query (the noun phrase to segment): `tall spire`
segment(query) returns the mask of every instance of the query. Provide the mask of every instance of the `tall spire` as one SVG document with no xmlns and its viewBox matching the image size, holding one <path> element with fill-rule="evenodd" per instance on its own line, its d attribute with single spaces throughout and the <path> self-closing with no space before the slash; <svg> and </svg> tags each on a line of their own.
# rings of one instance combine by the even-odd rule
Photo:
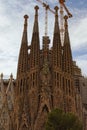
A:
<svg viewBox="0 0 87 130">
<path fill-rule="evenodd" d="M 63 71 L 68 73 L 72 74 L 72 66 L 73 68 L 72 63 L 72 56 L 71 49 L 69 36 L 68 29 L 68 24 L 67 19 L 68 21 L 68 16 L 64 16 L 65 22 L 65 32 L 64 41 L 63 54 Z"/>
<path fill-rule="evenodd" d="M 53 9 L 55 9 L 55 21 L 54 30 L 53 43 L 53 66 L 61 67 L 61 52 L 62 54 L 61 50 L 61 46 L 60 33 L 59 27 L 58 16 L 58 10 L 59 8 L 57 6 Z"/>
<path fill-rule="evenodd" d="M 27 31 L 27 25 L 28 15 L 25 15 L 24 18 L 24 27 L 23 34 L 22 38 L 20 51 L 19 56 L 18 65 L 17 74 L 17 78 L 16 82 L 17 86 L 16 92 L 19 93 L 23 93 L 25 90 L 27 85 L 26 84 L 27 80 L 27 76 L 28 64 L 28 46 Z"/>
<path fill-rule="evenodd" d="M 21 75 L 21 74 L 26 72 L 27 71 L 28 63 L 27 64 L 28 60 L 28 45 L 27 32 L 27 23 L 28 15 L 25 15 L 24 18 L 25 19 L 24 23 L 24 27 L 22 39 L 20 51 L 18 64 L 17 77 Z"/>
<path fill-rule="evenodd" d="M 39 54 L 40 50 L 39 37 L 39 33 L 38 20 L 38 11 L 39 7 L 37 6 L 35 6 L 35 17 L 34 24 L 32 38 L 31 45 L 31 49 L 30 56 L 31 54 L 30 60 L 30 64 L 31 68 L 36 67 L 38 64 L 39 66 Z"/>
</svg>

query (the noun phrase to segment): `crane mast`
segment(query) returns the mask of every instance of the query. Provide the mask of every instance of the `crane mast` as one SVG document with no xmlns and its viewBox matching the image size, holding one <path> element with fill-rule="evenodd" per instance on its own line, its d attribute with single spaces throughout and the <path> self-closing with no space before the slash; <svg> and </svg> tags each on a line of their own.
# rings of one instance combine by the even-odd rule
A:
<svg viewBox="0 0 87 130">
<path fill-rule="evenodd" d="M 48 11 L 49 5 L 44 6 L 45 8 L 45 36 L 47 36 L 48 32 Z"/>
<path fill-rule="evenodd" d="M 38 2 L 42 4 L 45 9 L 45 36 L 47 36 L 48 32 L 48 9 L 51 13 L 55 14 L 55 12 L 50 8 L 48 4 L 41 1 L 42 0 L 37 0 Z"/>
<path fill-rule="evenodd" d="M 68 18 L 71 18 L 72 16 L 72 15 L 69 11 L 65 4 L 65 0 L 58 0 L 58 1 L 60 5 L 60 18 L 59 16 L 60 20 L 60 32 L 61 42 L 63 46 L 64 38 L 64 31 L 65 33 L 64 24 L 64 12 L 68 13 L 67 14 Z M 48 32 L 48 9 L 51 13 L 55 14 L 55 12 L 51 9 L 49 5 L 41 0 L 35 0 L 37 1 L 42 4 L 42 5 L 45 9 L 45 36 L 47 36 Z M 64 10 L 65 10 L 66 11 L 64 11 Z"/>
<path fill-rule="evenodd" d="M 63 46 L 64 38 L 64 29 L 65 31 L 64 26 L 64 9 L 66 12 L 69 19 L 70 17 L 71 19 L 72 15 L 69 11 L 64 2 L 66 1 L 64 0 L 58 0 L 58 1 L 60 5 L 60 30 L 61 42 Z"/>
<path fill-rule="evenodd" d="M 63 44 L 64 36 L 64 19 L 63 21 L 64 17 L 64 11 L 63 6 L 60 2 L 60 34 L 61 40 L 61 44 Z"/>
</svg>

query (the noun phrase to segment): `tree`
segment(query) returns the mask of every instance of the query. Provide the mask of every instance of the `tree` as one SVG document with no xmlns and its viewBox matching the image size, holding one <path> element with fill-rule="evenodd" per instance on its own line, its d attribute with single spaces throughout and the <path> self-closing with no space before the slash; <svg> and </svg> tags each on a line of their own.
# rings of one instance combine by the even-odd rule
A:
<svg viewBox="0 0 87 130">
<path fill-rule="evenodd" d="M 65 113 L 61 110 L 59 109 L 55 109 L 53 110 L 48 114 L 48 118 L 46 124 L 46 130 L 82 130 L 82 124 L 80 120 L 79 120 L 77 116 L 71 113 Z"/>
</svg>

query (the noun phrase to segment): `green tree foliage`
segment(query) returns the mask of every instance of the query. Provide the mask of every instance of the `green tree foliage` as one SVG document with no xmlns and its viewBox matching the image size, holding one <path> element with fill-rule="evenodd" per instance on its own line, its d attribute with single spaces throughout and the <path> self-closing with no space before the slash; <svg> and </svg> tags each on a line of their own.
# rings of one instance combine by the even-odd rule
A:
<svg viewBox="0 0 87 130">
<path fill-rule="evenodd" d="M 48 114 L 48 118 L 46 124 L 46 130 L 82 130 L 82 125 L 81 120 L 80 122 L 78 118 L 76 118 L 78 117 L 71 113 L 65 113 L 61 110 L 59 109 L 55 109 L 53 110 Z"/>
</svg>

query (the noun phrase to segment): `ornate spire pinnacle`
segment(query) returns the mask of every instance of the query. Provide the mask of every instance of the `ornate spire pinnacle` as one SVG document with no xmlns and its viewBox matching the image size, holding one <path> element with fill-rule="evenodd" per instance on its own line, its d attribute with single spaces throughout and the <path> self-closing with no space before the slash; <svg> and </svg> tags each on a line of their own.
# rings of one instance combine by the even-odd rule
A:
<svg viewBox="0 0 87 130">
<path fill-rule="evenodd" d="M 29 18 L 28 15 L 24 15 L 25 22 L 24 23 L 24 31 L 27 31 L 27 19 Z"/>
<path fill-rule="evenodd" d="M 35 8 L 35 19 L 34 24 L 33 33 L 38 32 L 38 13 L 39 7 L 37 6 L 35 6 L 34 10 Z"/>
<path fill-rule="evenodd" d="M 64 44 L 68 43 L 66 44 L 70 44 L 69 36 L 68 29 L 68 16 L 66 15 L 64 16 L 65 24 L 64 22 L 65 30 L 64 43 Z"/>
<path fill-rule="evenodd" d="M 59 10 L 58 6 L 55 6 L 54 11 L 55 9 L 55 24 L 54 33 L 58 33 L 59 31 L 59 26 L 58 23 L 59 25 L 58 20 L 58 8 Z"/>
<path fill-rule="evenodd" d="M 39 7 L 36 5 L 34 9 L 35 9 L 35 19 L 37 22 L 38 18 L 37 20 L 38 16 L 38 11 Z"/>
<path fill-rule="evenodd" d="M 67 19 L 68 21 L 68 16 L 66 15 L 64 16 L 65 22 L 65 32 L 68 27 L 68 24 Z"/>
<path fill-rule="evenodd" d="M 65 33 L 64 40 L 64 44 L 70 44 L 69 36 L 68 29 L 68 23 L 67 19 L 68 21 L 68 16 L 66 14 L 64 17 L 65 22 L 64 26 L 65 24 Z"/>
<path fill-rule="evenodd" d="M 24 15 L 24 29 L 22 39 L 22 43 L 26 43 L 24 42 L 27 41 L 27 21 L 29 17 L 27 16 L 29 15 Z"/>
<path fill-rule="evenodd" d="M 59 7 L 57 6 L 54 7 L 55 13 L 58 17 L 58 11 Z"/>
</svg>

